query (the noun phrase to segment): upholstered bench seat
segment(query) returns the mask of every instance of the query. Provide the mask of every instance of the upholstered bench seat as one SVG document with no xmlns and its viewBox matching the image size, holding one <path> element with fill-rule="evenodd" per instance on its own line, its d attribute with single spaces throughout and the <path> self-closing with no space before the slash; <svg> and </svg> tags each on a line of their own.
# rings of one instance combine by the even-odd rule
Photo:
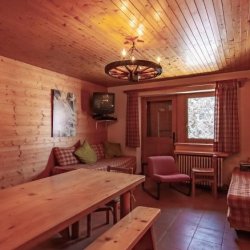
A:
<svg viewBox="0 0 250 250">
<path fill-rule="evenodd" d="M 99 159 L 96 163 L 92 164 L 75 164 L 64 166 L 54 166 L 54 168 L 52 170 L 52 174 L 58 174 L 77 169 L 82 168 L 89 169 L 102 170 L 106 170 L 107 168 L 107 166 L 116 167 L 129 168 L 133 168 L 133 172 L 137 171 L 136 170 L 136 157 L 134 156 L 122 156 L 118 157 L 115 157 L 110 159 L 102 158 L 104 159 Z"/>
</svg>

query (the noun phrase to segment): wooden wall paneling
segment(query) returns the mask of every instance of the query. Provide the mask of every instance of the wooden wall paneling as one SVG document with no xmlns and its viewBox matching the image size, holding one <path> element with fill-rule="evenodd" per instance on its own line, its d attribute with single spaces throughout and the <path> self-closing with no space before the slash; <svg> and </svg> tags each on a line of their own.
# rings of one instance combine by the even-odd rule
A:
<svg viewBox="0 0 250 250">
<path fill-rule="evenodd" d="M 193 15 L 196 20 L 197 25 L 202 34 L 203 42 L 206 48 L 209 55 L 209 62 L 210 62 L 214 65 L 214 69 L 215 71 L 223 68 L 224 65 L 223 62 L 224 61 L 218 48 L 219 44 L 218 45 L 219 38 L 215 36 L 215 34 L 213 31 L 212 26 L 210 21 L 211 17 L 209 17 L 205 2 L 203 1 L 196 1 L 192 3 L 192 8 L 196 8 L 197 10 L 196 15 Z M 209 6 L 212 6 L 211 2 Z"/>
<path fill-rule="evenodd" d="M 235 59 L 239 64 L 241 68 L 244 68 L 246 65 L 246 61 L 247 61 L 249 57 L 248 56 L 250 53 L 250 47 L 248 47 L 250 43 L 249 40 L 249 38 L 247 37 L 250 31 L 249 19 L 250 17 L 250 3 L 248 0 L 244 0 L 240 2 L 243 4 L 239 7 L 239 16 L 241 17 L 241 21 L 237 21 L 237 30 L 234 30 L 235 34 L 239 40 L 240 38 L 241 40 L 242 45 L 238 44 L 238 45 L 240 48 L 240 49 L 239 53 Z M 246 7 L 241 7 L 244 6 Z"/>
<path fill-rule="evenodd" d="M 100 142 L 107 139 L 107 127 L 95 129 L 95 122 L 89 114 L 81 108 L 82 102 L 81 91 L 89 91 L 91 93 L 95 91 L 106 91 L 105 87 L 100 86 L 56 73 L 2 57 L 0 57 L 0 103 L 1 107 L 0 114 L 0 188 L 11 186 L 34 179 L 46 168 L 51 153 L 51 149 L 55 146 L 65 147 L 74 145 L 78 140 L 82 141 L 87 138 L 91 142 Z M 67 92 L 72 92 L 76 95 L 77 111 L 77 134 L 73 137 L 51 137 L 51 89 L 58 89 Z"/>
<path fill-rule="evenodd" d="M 169 6 L 167 6 L 167 2 L 161 3 L 157 2 L 153 4 L 150 2 L 143 0 L 140 13 L 141 16 L 144 11 L 144 6 L 148 7 L 147 11 L 151 16 L 145 18 L 149 24 L 149 28 L 145 32 L 147 40 L 152 40 L 152 37 L 149 36 L 153 34 L 149 30 L 151 29 L 155 31 L 156 35 L 160 40 L 170 44 L 171 46 L 167 47 L 163 46 L 158 50 L 158 54 L 163 58 L 167 59 L 168 65 L 167 71 L 169 76 L 174 76 L 177 71 L 181 71 L 184 76 L 190 72 L 193 74 L 197 73 L 197 70 L 190 66 L 185 63 L 185 59 L 179 56 L 180 54 L 184 53 L 188 53 L 190 43 L 186 43 L 186 39 L 181 35 L 180 26 L 178 22 L 174 24 L 176 17 L 172 15 L 171 16 L 172 12 Z"/>
<path fill-rule="evenodd" d="M 240 2 L 225 0 L 223 2 L 224 11 L 224 15 L 226 23 L 227 33 L 229 48 L 229 49 L 231 53 L 231 63 L 234 71 L 235 70 L 237 69 L 237 64 L 240 62 L 237 62 L 237 58 L 239 57 L 240 53 L 240 43 L 242 39 L 241 35 L 240 34 L 241 30 L 240 23 L 241 18 L 240 15 Z"/>
<path fill-rule="evenodd" d="M 190 27 L 184 14 L 185 14 L 181 7 L 180 3 L 170 0 L 169 3 L 164 10 L 167 14 L 169 17 L 169 21 L 173 26 L 173 28 L 177 31 L 174 31 L 175 35 L 178 32 L 188 48 L 181 53 L 185 56 L 182 57 L 185 65 L 186 63 L 189 68 L 193 68 L 195 69 L 197 73 L 206 71 L 205 72 L 209 71 L 209 70 L 202 60 L 202 54 L 197 46 L 198 45 L 195 37 L 192 33 L 192 31 Z M 160 1 L 164 7 L 164 2 L 167 3 L 165 1 L 161 0 L 162 1 Z"/>
<path fill-rule="evenodd" d="M 142 1 L 134 3 L 130 0 L 128 9 L 124 12 L 127 17 L 127 22 L 131 21 L 135 19 L 137 24 L 141 22 L 145 27 L 145 31 L 143 37 L 145 44 L 141 46 L 146 48 L 146 50 L 143 49 L 143 55 L 147 55 L 147 51 L 150 51 L 150 54 L 157 55 L 158 52 L 161 56 L 168 60 L 163 60 L 168 63 L 167 71 L 169 76 L 175 75 L 177 70 L 185 74 L 186 64 L 178 55 L 184 52 L 183 47 L 190 44 L 183 43 L 182 39 L 179 35 L 179 33 L 171 24 L 171 18 L 166 19 L 165 21 L 165 17 L 158 16 L 162 23 L 156 21 L 156 15 L 160 13 L 161 15 L 167 8 L 160 7 L 155 1 L 152 5 L 152 1 Z M 159 49 L 157 53 L 153 50 L 151 45 L 151 50 L 146 44 L 156 38 L 157 38 L 157 43 L 161 42 L 162 44 L 161 48 Z M 116 5 L 121 7 L 120 1 L 114 1 Z M 148 57 L 155 60 L 155 57 Z M 190 72 L 190 66 L 187 71 Z M 156 42 L 153 47 L 157 46 Z M 144 18 L 136 18 L 142 16 Z M 167 44 L 171 44 L 171 46 L 167 46 Z M 173 67 L 175 70 L 171 71 Z M 181 68 L 179 64 L 179 63 L 181 63 Z M 157 13 L 157 9 L 159 10 Z M 131 33 L 134 34 L 135 32 Z M 147 15 L 144 14 L 147 13 Z M 181 62 L 178 61 L 181 60 Z"/>
<path fill-rule="evenodd" d="M 89 90 L 84 90 L 86 91 L 81 91 L 81 110 L 86 114 L 91 115 L 92 111 L 91 113 L 91 92 L 90 94 Z"/>
<path fill-rule="evenodd" d="M 226 62 L 225 53 L 224 43 L 222 42 L 222 38 L 221 33 L 219 29 L 219 26 L 217 21 L 217 17 L 215 11 L 216 6 L 215 5 L 213 2 L 213 0 L 208 0 L 204 2 L 206 11 L 207 18 L 209 22 L 209 24 L 207 28 L 210 29 L 211 29 L 210 34 L 213 35 L 214 43 L 215 41 L 214 45 L 210 45 L 215 47 L 217 51 L 217 54 L 219 54 L 220 61 L 221 61 L 222 68 L 223 70 L 226 66 Z M 210 25 L 211 28 L 209 28 Z"/>
<path fill-rule="evenodd" d="M 197 10 L 194 4 L 193 1 L 194 0 L 190 1 L 179 1 L 179 7 L 184 15 L 187 29 L 186 27 L 187 33 L 189 37 L 193 37 L 193 42 L 194 50 L 198 53 L 201 60 L 205 67 L 207 72 L 213 71 L 213 64 L 210 64 L 210 60 L 207 49 L 204 43 L 203 39 L 204 29 L 202 25 L 198 22 L 199 20 Z"/>
<path fill-rule="evenodd" d="M 103 6 L 101 2 L 97 2 L 93 4 L 93 1 L 85 1 L 84 4 L 76 2 L 75 3 L 74 9 L 72 9 L 72 4 L 67 4 L 59 5 L 55 6 L 53 2 L 50 2 L 50 4 L 44 3 L 45 12 L 43 14 L 46 18 L 48 10 L 51 14 L 50 18 L 53 24 L 58 24 L 54 28 L 53 32 L 58 32 L 58 26 L 62 26 L 66 29 L 61 33 L 65 35 L 65 30 L 70 33 L 74 34 L 74 40 L 72 44 L 80 49 L 82 46 L 82 41 L 85 40 L 89 42 L 92 48 L 96 48 L 94 55 L 93 55 L 91 51 L 86 49 L 83 54 L 83 57 L 95 56 L 93 58 L 98 59 L 99 54 L 95 52 L 104 52 L 102 54 L 105 60 L 105 55 L 114 53 L 111 47 L 109 49 L 104 43 L 99 41 L 94 38 L 99 37 L 107 37 L 116 41 L 118 34 L 110 33 L 108 35 L 107 30 L 100 29 L 96 29 L 94 25 L 100 25 L 105 28 L 104 24 L 108 22 L 108 25 L 112 23 L 115 27 L 118 24 L 113 22 L 114 19 L 110 20 L 108 14 L 112 13 L 114 9 L 112 5 L 107 5 Z M 97 13 L 101 16 L 97 19 L 93 18 L 93 12 Z M 85 9 L 87 5 L 92 7 L 93 9 L 89 11 Z M 60 18 L 60 13 L 64 13 L 63 19 Z M 41 10 L 35 3 L 34 8 Z M 68 36 L 69 42 L 73 41 Z M 56 22 L 53 22 L 56 16 L 57 18 Z M 84 23 L 87 19 L 89 24 Z M 121 41 L 122 43 L 122 39 L 120 36 Z"/>
<path fill-rule="evenodd" d="M 53 142 L 54 143 L 60 141 L 60 138 L 51 138 L 50 135 L 48 136 L 41 137 L 29 135 L 28 137 L 26 136 L 19 136 L 13 135 L 11 136 L 1 136 L 0 143 L 0 147 L 3 146 L 14 146 L 23 145 L 27 145 L 31 144 L 32 145 L 36 143 L 41 143 L 41 144 Z"/>
<path fill-rule="evenodd" d="M 43 45 L 43 49 L 46 50 L 46 47 L 50 47 L 52 55 L 55 56 L 65 58 L 70 54 L 74 63 L 67 67 L 71 67 L 71 71 L 74 71 L 75 65 L 81 65 L 83 69 L 91 65 L 85 73 L 86 77 L 92 77 L 94 74 L 97 78 L 99 75 L 104 76 L 104 72 L 100 72 L 96 76 L 96 69 L 103 67 L 103 61 L 109 61 L 107 57 L 115 53 L 112 49 L 112 46 L 108 47 L 102 42 L 97 41 L 96 37 L 106 37 L 105 41 L 110 40 L 117 41 L 112 37 L 112 33 L 104 31 L 100 31 L 100 29 L 95 29 L 95 26 L 92 12 L 86 11 L 84 7 L 89 4 L 94 8 L 101 13 L 103 13 L 102 8 L 98 8 L 99 3 L 94 4 L 90 1 L 82 6 L 74 2 L 75 8 L 72 9 L 72 4 L 65 3 L 62 5 L 58 5 L 51 2 L 43 4 L 43 8 L 36 4 L 31 4 L 35 11 L 40 11 L 41 21 L 46 17 L 50 22 L 50 30 L 54 32 L 51 33 L 52 38 L 47 40 L 46 46 Z M 57 48 L 57 43 L 54 37 L 64 37 L 62 46 L 60 51 Z M 83 48 L 82 44 L 86 42 L 90 45 L 90 49 L 86 48 Z M 94 62 L 87 61 L 88 58 L 92 58 Z M 104 22 L 98 22 L 98 26 Z M 105 8 L 108 12 L 107 5 L 106 4 Z M 51 40 L 56 42 L 50 44 Z M 81 78 L 78 72 L 77 77 Z M 88 24 L 86 25 L 86 20 L 88 20 Z M 69 36 L 65 36 L 65 34 L 70 34 Z M 72 47 L 74 51 L 70 52 Z M 115 34 L 115 35 L 117 39 L 117 34 Z M 123 42 L 119 43 L 122 45 Z M 120 37 L 121 41 L 122 37 Z"/>
<path fill-rule="evenodd" d="M 225 50 L 226 60 L 228 67 L 232 68 L 232 66 L 230 52 L 228 44 L 229 38 L 228 40 L 226 25 L 225 21 L 223 8 L 223 4 L 221 0 L 215 0 L 214 2 L 216 17 L 217 15 L 217 21 L 219 29 L 221 36 L 221 38 L 223 42 Z"/>
<path fill-rule="evenodd" d="M 189 46 L 188 53 L 185 52 L 185 63 L 197 69 L 199 69 L 199 72 L 205 71 L 205 72 L 209 71 L 208 64 L 207 66 L 204 62 L 204 58 L 203 53 L 198 41 L 197 40 L 199 37 L 198 38 L 196 34 L 194 34 L 195 30 L 194 31 L 192 27 L 188 21 L 190 17 L 187 17 L 187 13 L 189 13 L 187 6 L 183 3 L 179 1 L 170 1 L 170 5 L 169 9 L 174 13 L 175 20 L 176 18 L 178 22 L 174 24 L 178 24 L 177 28 L 179 26 L 180 26 L 180 30 L 182 35 L 186 42 Z"/>
<path fill-rule="evenodd" d="M 116 54 L 116 61 L 120 56 L 120 52 L 123 47 L 127 49 L 131 48 L 131 44 L 127 45 L 123 45 L 126 36 L 138 36 L 137 28 L 142 25 L 143 34 L 141 37 L 144 42 L 142 43 L 137 43 L 136 46 L 139 52 L 135 56 L 140 56 L 140 58 L 146 58 L 151 60 L 156 61 L 156 57 L 160 55 L 159 50 L 155 49 L 155 46 L 148 46 L 150 41 L 151 41 L 155 38 L 160 39 L 159 35 L 157 33 L 157 29 L 154 28 L 151 23 L 148 22 L 147 18 L 146 11 L 142 14 L 140 11 L 140 4 L 139 0 L 135 5 L 132 1 L 126 2 L 129 7 L 125 9 L 123 4 L 118 0 L 113 1 L 114 6 L 118 9 L 117 16 L 116 22 L 119 38 L 119 40 L 116 39 L 114 42 L 115 47 L 119 48 L 119 54 Z M 112 12 L 112 8 L 109 10 Z M 112 20 L 109 21 L 112 23 Z M 119 43 L 115 42 L 119 41 Z"/>
<path fill-rule="evenodd" d="M 186 21 L 183 17 L 182 13 L 179 9 L 178 5 L 175 1 L 171 1 L 171 5 L 168 5 L 166 1 L 160 1 L 161 3 L 161 7 L 163 10 L 163 12 L 167 18 L 167 22 L 170 26 L 175 39 L 182 41 L 182 51 L 177 55 L 181 54 L 185 55 L 182 57 L 179 56 L 179 64 L 177 61 L 177 71 L 182 67 L 181 64 L 185 65 L 187 67 L 188 71 L 192 70 L 193 74 L 201 72 L 205 70 L 206 72 L 206 68 L 201 61 L 199 54 L 195 50 L 193 44 L 193 37 L 189 37 L 187 31 L 188 33 L 188 29 L 186 29 L 186 23 L 181 21 Z M 192 64 L 187 63 L 187 58 L 192 58 L 192 62 L 197 62 Z M 164 19 L 162 20 L 165 20 L 165 16 Z"/>
<path fill-rule="evenodd" d="M 212 71 L 218 71 L 221 67 L 220 60 L 221 59 L 217 57 L 218 53 L 215 49 L 215 43 L 212 36 L 207 32 L 209 32 L 208 27 L 210 28 L 210 24 L 209 24 L 207 19 L 205 19 L 206 15 L 206 11 L 205 8 L 204 3 L 200 4 L 195 1 L 188 1 L 188 6 L 197 30 L 199 34 L 198 42 L 202 47 L 206 62 L 212 69 Z"/>
<path fill-rule="evenodd" d="M 1 25 L 0 42 L 0 55 L 8 57 L 68 75 L 106 86 L 112 86 L 132 84 L 106 76 L 103 69 L 105 64 L 120 58 L 120 54 L 125 37 L 137 35 L 136 29 L 141 22 L 145 26 L 142 38 L 145 42 L 138 45 L 139 51 L 142 58 L 153 60 L 160 54 L 162 58 L 161 64 L 164 70 L 159 79 L 166 80 L 186 75 L 203 74 L 209 72 L 231 72 L 237 70 L 245 70 L 249 68 L 250 64 L 249 56 L 250 52 L 249 31 L 249 0 L 205 0 L 201 1 L 193 0 L 157 0 L 123 1 L 119 0 L 105 1 L 70 1 L 66 0 L 44 1 L 37 0 L 21 2 L 17 0 L 8 1 L 2 0 L 0 4 L 0 21 Z M 11 77 L 12 73 L 20 75 L 19 83 L 34 88 L 46 89 L 50 87 L 52 77 L 59 77 L 67 88 L 67 79 L 57 75 L 44 77 L 34 76 L 38 72 L 20 71 L 14 68 L 13 72 L 6 72 L 5 77 Z M 28 78 L 32 79 L 31 74 L 36 79 L 30 86 Z M 75 80 L 70 79 L 71 83 L 75 86 Z M 60 86 L 55 82 L 55 88 Z"/>
<path fill-rule="evenodd" d="M 243 47 L 245 46 L 242 46 L 241 41 L 243 41 L 243 38 L 241 34 L 242 30 L 241 29 L 241 21 L 240 21 L 243 16 L 241 17 L 240 3 L 235 1 L 232 1 L 231 4 L 231 12 L 232 16 L 231 20 L 233 20 L 232 23 L 233 39 L 235 43 L 233 47 L 234 53 L 233 61 L 234 69 L 235 70 L 237 70 L 237 64 L 241 65 L 239 59 L 241 55 L 241 47 Z"/>
</svg>

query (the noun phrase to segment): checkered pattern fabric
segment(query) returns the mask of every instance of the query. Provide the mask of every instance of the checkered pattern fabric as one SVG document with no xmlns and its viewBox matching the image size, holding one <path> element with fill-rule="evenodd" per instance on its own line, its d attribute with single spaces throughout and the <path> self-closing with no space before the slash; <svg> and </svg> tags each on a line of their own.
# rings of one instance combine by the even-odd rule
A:
<svg viewBox="0 0 250 250">
<path fill-rule="evenodd" d="M 239 129 L 238 106 L 238 90 L 239 82 L 236 80 L 229 80 L 216 83 L 215 97 L 215 128 L 214 151 L 219 152 L 231 153 L 235 153 L 239 152 Z"/>
<path fill-rule="evenodd" d="M 228 213 L 228 219 L 230 223 L 230 225 L 236 229 L 242 230 L 246 230 L 250 231 L 250 172 L 240 171 L 239 168 L 235 168 L 232 175 L 230 186 L 228 192 L 227 198 L 228 208 L 229 206 Z"/>
<path fill-rule="evenodd" d="M 140 146 L 139 125 L 138 105 L 138 93 L 128 93 L 127 96 L 127 108 L 126 127 L 126 146 L 130 147 L 135 148 Z"/>
<path fill-rule="evenodd" d="M 238 230 L 250 231 L 250 211 L 249 211 L 245 209 L 235 209 L 229 208 L 228 211 L 228 220 L 230 224 L 230 226 Z"/>
<path fill-rule="evenodd" d="M 75 164 L 79 163 L 78 159 L 74 156 L 75 147 L 62 148 L 56 147 L 55 146 L 54 151 L 55 157 L 57 161 L 57 162 L 60 166 L 64 166 L 68 165 Z"/>
<path fill-rule="evenodd" d="M 133 156 L 121 156 L 123 157 L 118 157 L 110 159 L 106 159 L 104 158 L 100 160 L 93 164 L 77 164 L 61 167 L 55 166 L 53 169 L 53 174 L 58 174 L 73 170 L 82 168 L 87 169 L 103 170 L 105 171 L 107 170 L 107 166 L 115 167 L 128 168 L 133 168 L 133 172 L 135 173 L 136 167 L 136 158 Z"/>
<path fill-rule="evenodd" d="M 250 172 L 242 171 L 239 170 L 239 168 L 235 168 L 233 172 L 229 189 L 227 197 L 229 207 L 233 208 L 233 207 L 237 208 L 248 209 L 250 213 Z"/>
<path fill-rule="evenodd" d="M 94 150 L 97 156 L 97 160 L 103 159 L 105 156 L 104 152 L 104 148 L 103 144 L 92 144 L 90 145 L 93 150 Z"/>
</svg>

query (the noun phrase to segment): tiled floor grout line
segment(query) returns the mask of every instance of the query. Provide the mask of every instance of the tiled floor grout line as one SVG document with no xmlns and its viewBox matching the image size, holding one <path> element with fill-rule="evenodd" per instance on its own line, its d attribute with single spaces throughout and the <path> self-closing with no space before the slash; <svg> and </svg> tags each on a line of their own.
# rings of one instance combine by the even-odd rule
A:
<svg viewBox="0 0 250 250">
<path fill-rule="evenodd" d="M 189 248 L 191 244 L 193 239 L 196 239 L 195 236 L 196 233 L 198 228 L 207 228 L 202 225 L 201 226 L 201 222 L 203 218 L 206 214 L 206 212 L 203 212 L 197 224 L 196 229 L 192 237 L 187 249 L 189 249 Z M 221 241 L 220 243 L 215 243 L 211 241 L 206 240 L 204 239 L 200 241 L 202 241 L 218 245 L 220 245 L 221 249 L 223 244 L 223 239 L 225 230 L 226 220 L 224 222 L 223 229 L 221 230 L 217 229 L 213 229 L 214 230 L 220 232 L 221 232 L 222 236 Z M 207 227 L 209 228 L 206 229 L 210 229 L 212 230 L 212 228 Z"/>
<path fill-rule="evenodd" d="M 188 245 L 187 250 L 189 249 L 192 242 L 194 238 L 194 236 L 198 228 L 203 215 L 204 214 L 202 214 L 199 219 L 198 224 L 197 222 L 196 228 L 191 238 L 191 240 L 189 244 Z M 204 212 L 203 211 L 203 213 L 204 213 Z"/>
<path fill-rule="evenodd" d="M 222 245 L 223 247 L 225 232 L 226 234 L 226 229 L 227 217 L 226 217 L 224 222 L 224 226 L 222 240 Z"/>
<path fill-rule="evenodd" d="M 161 243 L 160 242 L 165 236 L 168 232 L 168 230 L 165 230 L 165 234 L 164 232 L 162 236 L 158 241 L 157 244 Z M 172 223 L 169 224 L 168 227 L 169 228 L 173 225 L 177 217 L 177 214 L 174 219 L 173 217 Z M 180 213 L 180 212 L 179 211 L 179 213 Z"/>
</svg>

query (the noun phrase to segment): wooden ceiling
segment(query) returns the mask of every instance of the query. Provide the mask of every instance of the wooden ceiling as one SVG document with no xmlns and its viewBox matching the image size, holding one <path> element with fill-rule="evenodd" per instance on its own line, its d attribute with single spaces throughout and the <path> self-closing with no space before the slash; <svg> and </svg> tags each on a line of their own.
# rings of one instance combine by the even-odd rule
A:
<svg viewBox="0 0 250 250">
<path fill-rule="evenodd" d="M 139 59 L 154 60 L 160 55 L 163 74 L 156 79 L 161 80 L 171 78 L 215 72 L 229 72 L 250 69 L 250 0 L 244 0 L 117 0 L 1 0 L 0 5 L 0 55 L 19 60 L 34 65 L 81 79 L 107 86 L 114 86 L 130 84 L 136 84 L 112 78 L 104 73 L 104 66 L 113 61 L 122 59 L 120 53 L 123 47 L 126 36 L 137 36 L 139 31 L 144 42 L 137 45 Z"/>
</svg>

